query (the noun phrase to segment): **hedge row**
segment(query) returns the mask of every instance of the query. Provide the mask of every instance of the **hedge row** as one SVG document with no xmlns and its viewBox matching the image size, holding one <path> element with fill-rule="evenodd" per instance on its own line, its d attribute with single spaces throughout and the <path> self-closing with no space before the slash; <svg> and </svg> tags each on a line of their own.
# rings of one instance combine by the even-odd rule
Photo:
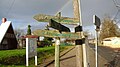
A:
<svg viewBox="0 0 120 67">
<path fill-rule="evenodd" d="M 25 49 L 16 49 L 14 50 L 4 50 L 0 51 L 0 65 L 25 65 L 25 58 L 26 60 L 25 55 L 26 57 L 25 53 Z M 38 64 L 39 64 L 45 59 L 49 57 L 54 55 L 55 51 L 55 48 L 53 46 L 51 47 L 37 48 Z M 34 63 L 34 57 L 29 59 L 29 64 L 33 65 Z M 61 51 L 65 48 L 65 46 L 61 46 L 63 47 L 60 47 Z"/>
</svg>

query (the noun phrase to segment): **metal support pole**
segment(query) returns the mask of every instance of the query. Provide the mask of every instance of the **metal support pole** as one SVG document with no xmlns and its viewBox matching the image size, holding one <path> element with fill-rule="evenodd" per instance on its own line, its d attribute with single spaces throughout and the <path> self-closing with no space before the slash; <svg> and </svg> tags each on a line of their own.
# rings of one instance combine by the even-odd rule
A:
<svg viewBox="0 0 120 67">
<path fill-rule="evenodd" d="M 95 53 L 96 63 L 96 67 L 98 67 L 98 41 L 99 43 L 98 35 L 99 29 L 96 29 L 96 40 L 95 51 L 96 49 Z"/>
<path fill-rule="evenodd" d="M 95 24 L 96 28 L 96 37 L 95 41 L 96 39 L 95 50 L 95 55 L 96 63 L 96 67 L 98 67 L 98 51 L 97 47 L 98 49 L 99 37 L 98 39 L 99 35 L 100 27 L 101 23 L 100 18 L 95 15 L 93 15 L 93 23 Z"/>
<path fill-rule="evenodd" d="M 59 59 L 60 53 L 59 52 L 60 40 L 61 39 L 57 38 L 55 44 L 55 67 L 60 67 L 60 57 Z"/>
</svg>

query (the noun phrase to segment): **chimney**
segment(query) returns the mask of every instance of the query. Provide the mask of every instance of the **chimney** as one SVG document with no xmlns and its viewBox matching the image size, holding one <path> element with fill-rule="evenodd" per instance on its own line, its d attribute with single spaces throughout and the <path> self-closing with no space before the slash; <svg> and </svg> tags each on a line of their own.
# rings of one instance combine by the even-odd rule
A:
<svg viewBox="0 0 120 67">
<path fill-rule="evenodd" d="M 6 18 L 2 18 L 2 23 L 4 23 L 8 20 Z"/>
</svg>

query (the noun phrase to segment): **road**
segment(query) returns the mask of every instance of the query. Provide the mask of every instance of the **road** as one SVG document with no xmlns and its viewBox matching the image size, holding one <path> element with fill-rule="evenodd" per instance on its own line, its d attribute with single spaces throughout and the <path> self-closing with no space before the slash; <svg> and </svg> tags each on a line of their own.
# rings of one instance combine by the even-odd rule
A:
<svg viewBox="0 0 120 67">
<path fill-rule="evenodd" d="M 109 64 L 114 67 L 120 67 L 120 48 L 118 49 L 107 47 L 103 46 L 99 46 L 98 49 L 98 53 L 108 61 L 107 65 L 108 64 Z"/>
<path fill-rule="evenodd" d="M 120 67 L 120 49 L 113 49 L 108 47 L 102 46 L 98 46 L 98 67 L 108 67 L 105 65 L 110 64 L 115 67 Z M 70 48 L 66 51 L 62 54 L 64 55 L 61 55 L 60 60 L 60 67 L 76 67 L 76 48 L 72 48 L 74 47 Z M 87 46 L 86 52 L 87 50 L 87 55 L 88 67 L 95 67 L 95 51 L 94 47 L 95 49 L 94 45 L 87 45 L 86 48 Z M 44 66 L 40 65 L 40 67 L 54 67 L 54 57 L 52 57 L 52 61 L 51 59 L 47 59 L 50 60 L 51 60 L 50 62 L 43 65 Z"/>
<path fill-rule="evenodd" d="M 120 67 L 120 48 L 117 48 L 117 49 L 104 46 L 98 46 L 98 51 L 99 57 L 98 58 L 98 62 L 100 65 L 103 61 L 104 63 L 104 67 L 107 67 L 108 63 L 109 64 L 114 67 Z M 90 47 L 94 50 L 95 50 L 94 47 L 95 49 L 94 45 L 90 45 Z M 101 60 L 102 57 L 104 61 Z"/>
</svg>

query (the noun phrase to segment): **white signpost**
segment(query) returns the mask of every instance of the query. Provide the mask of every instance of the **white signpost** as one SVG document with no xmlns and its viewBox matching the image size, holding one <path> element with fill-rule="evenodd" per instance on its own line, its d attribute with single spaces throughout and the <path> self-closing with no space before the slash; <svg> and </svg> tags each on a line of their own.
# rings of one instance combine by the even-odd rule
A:
<svg viewBox="0 0 120 67">
<path fill-rule="evenodd" d="M 36 38 L 26 38 L 26 66 L 30 65 L 29 64 L 28 60 L 29 62 L 29 58 L 36 56 L 35 57 L 35 66 L 37 66 L 37 42 Z"/>
<path fill-rule="evenodd" d="M 98 39 L 99 35 L 100 27 L 101 23 L 100 18 L 95 15 L 93 15 L 93 23 L 95 24 L 96 28 L 96 43 L 95 48 L 96 50 L 95 54 L 96 60 L 96 67 L 98 67 L 98 49 L 97 45 L 98 47 L 99 37 Z"/>
</svg>

